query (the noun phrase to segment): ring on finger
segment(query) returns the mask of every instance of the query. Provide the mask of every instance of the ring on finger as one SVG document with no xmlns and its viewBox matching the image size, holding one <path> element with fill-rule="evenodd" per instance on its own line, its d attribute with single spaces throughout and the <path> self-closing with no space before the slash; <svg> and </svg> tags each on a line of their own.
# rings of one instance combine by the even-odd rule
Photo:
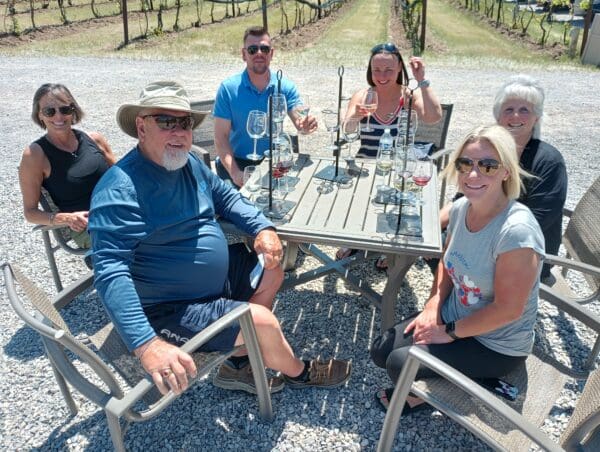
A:
<svg viewBox="0 0 600 452">
<path fill-rule="evenodd" d="M 165 379 L 169 377 L 173 374 L 173 371 L 170 369 L 172 368 L 165 368 L 160 371 L 161 376 Z"/>
</svg>

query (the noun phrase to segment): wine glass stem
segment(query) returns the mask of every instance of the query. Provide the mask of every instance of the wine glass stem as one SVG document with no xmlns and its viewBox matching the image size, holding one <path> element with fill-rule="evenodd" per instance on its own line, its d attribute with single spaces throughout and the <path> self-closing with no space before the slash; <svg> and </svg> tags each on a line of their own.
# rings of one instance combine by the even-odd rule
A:
<svg viewBox="0 0 600 452">
<path fill-rule="evenodd" d="M 368 117 L 367 122 L 367 129 L 370 129 L 370 121 L 371 113 L 369 112 L 367 116 Z"/>
<path fill-rule="evenodd" d="M 254 146 L 253 155 L 256 156 L 257 154 L 257 149 L 256 151 L 257 145 L 257 140 L 258 139 L 254 138 Z"/>
</svg>

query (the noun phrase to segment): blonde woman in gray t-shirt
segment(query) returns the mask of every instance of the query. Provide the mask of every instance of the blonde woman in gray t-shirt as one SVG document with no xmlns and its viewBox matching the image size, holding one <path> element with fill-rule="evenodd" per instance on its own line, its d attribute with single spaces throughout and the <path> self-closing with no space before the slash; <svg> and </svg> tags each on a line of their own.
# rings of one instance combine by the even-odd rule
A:
<svg viewBox="0 0 600 452">
<path fill-rule="evenodd" d="M 376 339 L 370 352 L 375 364 L 386 369 L 393 382 L 397 380 L 411 345 L 416 344 L 471 378 L 492 378 L 504 376 L 523 362 L 532 349 L 534 337 L 533 330 L 537 311 L 539 279 L 544 251 L 544 240 L 540 227 L 528 208 L 517 202 L 521 188 L 520 176 L 524 175 L 520 168 L 512 136 L 499 125 L 478 127 L 469 133 L 453 155 L 445 174 L 465 196 L 453 204 L 442 265 L 438 267 L 430 297 L 422 311 L 407 318 Z M 427 406 L 419 399 L 410 396 L 402 414 L 414 412 Z M 385 410 L 393 389 L 378 390 L 375 398 Z M 427 368 L 420 367 L 417 378 L 436 375 Z"/>
</svg>

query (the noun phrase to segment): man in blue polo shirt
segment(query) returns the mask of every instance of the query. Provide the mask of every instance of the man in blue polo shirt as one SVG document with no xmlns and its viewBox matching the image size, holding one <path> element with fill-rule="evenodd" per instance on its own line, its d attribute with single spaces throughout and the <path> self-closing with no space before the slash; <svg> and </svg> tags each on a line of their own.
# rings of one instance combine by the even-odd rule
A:
<svg viewBox="0 0 600 452">
<path fill-rule="evenodd" d="M 214 109 L 215 127 L 214 125 L 215 145 L 218 156 L 216 163 L 217 174 L 224 179 L 232 180 L 235 185 L 239 186 L 243 185 L 243 168 L 257 163 L 247 159 L 246 155 L 253 151 L 253 142 L 246 130 L 247 117 L 251 110 L 268 111 L 268 97 L 278 91 L 278 82 L 275 73 L 270 70 L 270 63 L 274 53 L 269 33 L 263 27 L 250 27 L 244 33 L 242 57 L 246 64 L 246 69 L 222 82 L 217 93 Z M 294 110 L 300 100 L 295 84 L 286 78 L 281 79 L 281 92 L 286 98 L 288 115 L 296 128 L 304 133 L 310 133 L 317 129 L 316 118 L 309 115 L 303 118 Z M 258 139 L 257 151 L 261 156 L 268 148 L 268 137 Z"/>
</svg>

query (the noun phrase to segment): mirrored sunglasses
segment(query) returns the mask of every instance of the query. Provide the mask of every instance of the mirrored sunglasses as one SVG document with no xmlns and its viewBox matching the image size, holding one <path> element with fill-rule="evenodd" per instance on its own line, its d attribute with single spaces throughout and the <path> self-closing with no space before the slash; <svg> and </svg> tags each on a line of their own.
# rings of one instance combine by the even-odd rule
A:
<svg viewBox="0 0 600 452">
<path fill-rule="evenodd" d="M 184 116 L 178 117 L 170 115 L 164 114 L 154 114 L 152 115 L 147 115 L 143 116 L 144 119 L 148 117 L 153 118 L 157 126 L 162 130 L 174 130 L 178 126 L 184 130 L 191 130 L 194 123 L 192 116 Z"/>
<path fill-rule="evenodd" d="M 376 54 L 384 51 L 392 53 L 399 53 L 399 49 L 397 48 L 395 44 L 389 42 L 387 43 L 379 44 L 375 46 L 371 49 L 371 54 Z"/>
<path fill-rule="evenodd" d="M 455 167 L 458 172 L 463 174 L 471 172 L 476 164 L 480 173 L 487 176 L 493 176 L 499 169 L 502 165 L 502 163 L 494 159 L 490 158 L 486 158 L 479 160 L 476 162 L 469 158 L 463 157 L 458 157 L 455 162 Z"/>
<path fill-rule="evenodd" d="M 261 53 L 266 54 L 270 53 L 271 49 L 271 47 L 267 45 L 251 45 L 246 48 L 246 51 L 251 55 L 255 55 L 260 50 Z"/>
<path fill-rule="evenodd" d="M 66 116 L 67 115 L 71 115 L 75 112 L 75 108 L 72 104 L 67 106 L 61 106 L 57 108 L 55 107 L 46 107 L 42 109 L 41 110 L 42 114 L 47 117 L 53 117 L 56 113 L 57 111 Z"/>
</svg>

